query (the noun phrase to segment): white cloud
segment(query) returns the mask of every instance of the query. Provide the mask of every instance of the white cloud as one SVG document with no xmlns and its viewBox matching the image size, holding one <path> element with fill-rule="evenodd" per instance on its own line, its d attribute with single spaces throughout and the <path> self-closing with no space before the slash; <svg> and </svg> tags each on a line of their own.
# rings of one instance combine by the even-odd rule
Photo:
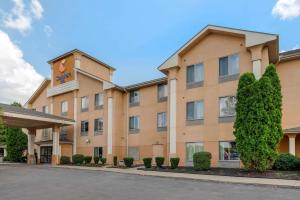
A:
<svg viewBox="0 0 300 200">
<path fill-rule="evenodd" d="M 300 45 L 296 45 L 291 49 L 294 50 L 299 49 L 300 47 Z"/>
<path fill-rule="evenodd" d="M 14 4 L 14 6 L 10 12 L 9 13 L 5 13 L 4 21 L 4 25 L 9 28 L 18 30 L 23 33 L 31 29 L 33 17 L 34 18 L 38 19 L 42 18 L 43 8 L 39 1 L 40 0 L 31 0 L 30 5 L 29 4 L 30 9 L 25 5 L 23 0 L 13 0 Z"/>
<path fill-rule="evenodd" d="M 42 5 L 40 4 L 39 0 L 32 0 L 31 3 L 31 11 L 36 18 L 39 19 L 42 17 L 43 9 Z"/>
<path fill-rule="evenodd" d="M 9 103 L 16 101 L 23 103 L 25 103 L 31 95 L 44 79 L 34 68 L 31 64 L 24 60 L 22 51 L 14 44 L 6 33 L 0 30 L 0 76 L 0 102 Z"/>
<path fill-rule="evenodd" d="M 272 14 L 276 16 L 279 16 L 280 19 L 285 20 L 291 19 L 295 18 L 300 15 L 300 0 L 278 0 L 276 4 L 275 5 L 272 10 Z"/>
<path fill-rule="evenodd" d="M 52 35 L 53 31 L 54 30 L 50 27 L 52 26 L 46 25 L 45 24 L 43 30 L 47 36 L 48 37 L 50 37 Z"/>
</svg>

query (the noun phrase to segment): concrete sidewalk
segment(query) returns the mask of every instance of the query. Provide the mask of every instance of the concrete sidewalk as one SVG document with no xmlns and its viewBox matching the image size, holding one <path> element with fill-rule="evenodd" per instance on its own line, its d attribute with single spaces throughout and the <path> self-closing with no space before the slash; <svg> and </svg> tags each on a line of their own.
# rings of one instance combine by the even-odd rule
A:
<svg viewBox="0 0 300 200">
<path fill-rule="evenodd" d="M 300 180 L 293 180 L 275 179 L 255 178 L 241 177 L 223 176 L 211 175 L 193 174 L 181 173 L 165 172 L 151 171 L 137 170 L 136 168 L 122 169 L 118 168 L 96 167 L 69 166 L 59 165 L 61 166 L 54 166 L 52 167 L 59 168 L 80 169 L 85 170 L 102 171 L 120 173 L 137 175 L 148 176 L 164 177 L 169 178 L 175 178 L 188 179 L 219 182 L 230 183 L 248 184 L 257 185 L 261 185 L 272 186 L 285 187 L 300 188 Z"/>
</svg>

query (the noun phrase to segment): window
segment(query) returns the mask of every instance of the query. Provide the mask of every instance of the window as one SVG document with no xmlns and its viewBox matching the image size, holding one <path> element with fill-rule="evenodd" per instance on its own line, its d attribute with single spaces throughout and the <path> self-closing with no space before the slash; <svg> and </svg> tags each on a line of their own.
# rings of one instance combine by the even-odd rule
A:
<svg viewBox="0 0 300 200">
<path fill-rule="evenodd" d="M 220 147 L 219 145 L 220 150 L 219 154 L 220 156 L 220 160 L 239 160 L 239 156 L 237 152 L 236 145 L 236 143 L 234 142 L 220 142 Z"/>
<path fill-rule="evenodd" d="M 102 133 L 103 129 L 103 120 L 100 118 L 96 119 L 94 121 L 94 129 L 95 135 L 100 134 L 101 131 Z"/>
<path fill-rule="evenodd" d="M 67 139 L 67 128 L 68 127 L 64 126 L 60 128 L 60 140 L 62 141 L 66 141 Z"/>
<path fill-rule="evenodd" d="M 103 93 L 98 93 L 96 94 L 95 95 L 95 106 L 94 104 L 95 108 L 96 109 L 101 109 L 103 106 Z"/>
<path fill-rule="evenodd" d="M 228 96 L 226 97 L 221 97 L 219 100 L 220 113 L 220 117 L 232 117 L 236 115 L 235 107 L 236 105 L 236 97 L 234 96 Z"/>
<path fill-rule="evenodd" d="M 187 143 L 186 146 L 186 161 L 189 162 L 193 162 L 193 157 L 194 153 L 200 152 L 204 151 L 203 143 L 197 142 L 199 143 Z"/>
<path fill-rule="evenodd" d="M 49 113 L 49 109 L 48 106 L 43 106 L 42 108 L 42 112 L 45 113 Z"/>
<path fill-rule="evenodd" d="M 135 161 L 140 159 L 139 156 L 140 158 L 139 151 L 139 147 L 129 147 L 128 150 L 128 156 L 134 158 Z"/>
<path fill-rule="evenodd" d="M 81 111 L 84 112 L 88 111 L 88 105 L 89 107 L 88 102 L 88 98 L 89 97 L 85 96 L 81 98 Z"/>
<path fill-rule="evenodd" d="M 239 56 L 238 54 L 234 54 L 232 55 L 220 58 L 219 61 L 219 76 L 221 77 L 228 76 L 232 75 L 239 74 Z"/>
<path fill-rule="evenodd" d="M 66 101 L 62 101 L 61 104 L 61 115 L 67 115 L 68 109 L 68 102 Z"/>
<path fill-rule="evenodd" d="M 203 64 L 197 64 L 195 65 L 191 65 L 187 67 L 187 80 L 186 78 L 187 84 L 187 88 L 199 87 L 200 86 L 203 84 L 204 77 L 203 70 Z"/>
<path fill-rule="evenodd" d="M 195 101 L 193 102 L 188 102 L 187 105 L 187 114 L 186 116 L 188 121 L 195 120 L 200 120 L 204 119 L 203 102 L 204 101 Z"/>
<path fill-rule="evenodd" d="M 103 154 L 103 147 L 94 147 L 94 157 L 97 157 L 102 158 Z"/>
<path fill-rule="evenodd" d="M 167 99 L 167 95 L 168 91 L 167 92 L 168 87 L 167 89 L 167 84 L 161 84 L 159 85 L 158 86 L 158 100 L 159 102 L 164 101 L 168 100 Z"/>
<path fill-rule="evenodd" d="M 130 99 L 129 100 L 130 106 L 134 106 L 139 105 L 139 91 L 137 90 L 133 90 L 135 91 L 130 91 Z"/>
<path fill-rule="evenodd" d="M 89 122 L 87 121 L 81 121 L 81 135 L 87 135 L 88 134 L 89 126 Z"/>
<path fill-rule="evenodd" d="M 138 116 L 131 116 L 129 119 L 129 129 L 130 131 L 134 131 L 139 130 L 140 126 L 140 120 Z"/>
<path fill-rule="evenodd" d="M 160 112 L 162 113 L 158 113 L 157 116 L 157 127 L 160 128 L 166 128 L 167 126 L 166 112 Z"/>
<path fill-rule="evenodd" d="M 49 135 L 49 129 L 42 129 L 42 140 L 48 140 L 49 138 L 48 139 Z"/>
</svg>

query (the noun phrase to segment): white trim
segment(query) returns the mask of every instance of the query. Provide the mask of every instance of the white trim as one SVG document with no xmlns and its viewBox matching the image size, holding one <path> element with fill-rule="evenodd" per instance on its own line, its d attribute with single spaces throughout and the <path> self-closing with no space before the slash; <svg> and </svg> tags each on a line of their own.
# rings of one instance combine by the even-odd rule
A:
<svg viewBox="0 0 300 200">
<path fill-rule="evenodd" d="M 107 152 L 108 154 L 112 154 L 112 136 L 113 120 L 113 101 L 112 103 L 113 98 L 111 97 L 109 97 L 108 100 L 108 128 L 107 145 L 107 149 L 108 147 Z"/>
<path fill-rule="evenodd" d="M 253 73 L 256 79 L 259 79 L 260 78 L 262 73 L 261 70 L 261 60 L 256 60 L 252 62 L 253 66 Z"/>
<path fill-rule="evenodd" d="M 293 155 L 295 155 L 295 146 L 296 148 L 295 143 L 295 137 L 291 136 L 289 136 L 289 153 Z"/>
<path fill-rule="evenodd" d="M 172 79 L 174 80 L 170 80 L 170 112 L 169 116 L 170 120 L 169 119 L 170 125 L 170 154 L 175 154 L 176 152 L 176 79 Z"/>
<path fill-rule="evenodd" d="M 71 81 L 58 85 L 54 87 L 49 88 L 47 91 L 47 97 L 49 97 L 57 95 L 68 92 L 78 89 L 79 89 L 79 81 L 75 80 Z"/>
<path fill-rule="evenodd" d="M 52 132 L 53 134 L 53 147 L 52 154 L 55 155 L 60 155 L 59 139 L 59 131 L 57 127 L 55 127 Z"/>
<path fill-rule="evenodd" d="M 74 122 L 62 120 L 59 120 L 55 119 L 47 118 L 35 116 L 26 115 L 22 114 L 14 113 L 4 112 L 3 115 L 4 117 L 8 117 L 24 119 L 39 121 L 47 122 L 52 123 L 60 124 L 73 125 L 76 123 Z"/>
<path fill-rule="evenodd" d="M 74 124 L 73 133 L 73 154 L 74 156 L 77 152 L 77 123 Z M 77 91 L 75 91 L 74 94 L 74 119 L 76 123 L 77 120 L 77 99 L 78 101 L 77 96 Z"/>
</svg>

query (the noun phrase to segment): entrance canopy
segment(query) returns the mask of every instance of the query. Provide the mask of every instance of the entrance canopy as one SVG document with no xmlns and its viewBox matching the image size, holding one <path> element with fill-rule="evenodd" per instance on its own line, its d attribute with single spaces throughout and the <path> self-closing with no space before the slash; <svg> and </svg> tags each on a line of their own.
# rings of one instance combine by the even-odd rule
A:
<svg viewBox="0 0 300 200">
<path fill-rule="evenodd" d="M 9 105 L 0 103 L 0 114 L 2 117 L 4 124 L 8 127 L 20 128 L 35 129 L 40 129 L 58 127 L 72 125 L 76 124 L 74 120 L 58 116 L 45 113 L 36 111 L 31 109 L 27 109 Z"/>
</svg>

